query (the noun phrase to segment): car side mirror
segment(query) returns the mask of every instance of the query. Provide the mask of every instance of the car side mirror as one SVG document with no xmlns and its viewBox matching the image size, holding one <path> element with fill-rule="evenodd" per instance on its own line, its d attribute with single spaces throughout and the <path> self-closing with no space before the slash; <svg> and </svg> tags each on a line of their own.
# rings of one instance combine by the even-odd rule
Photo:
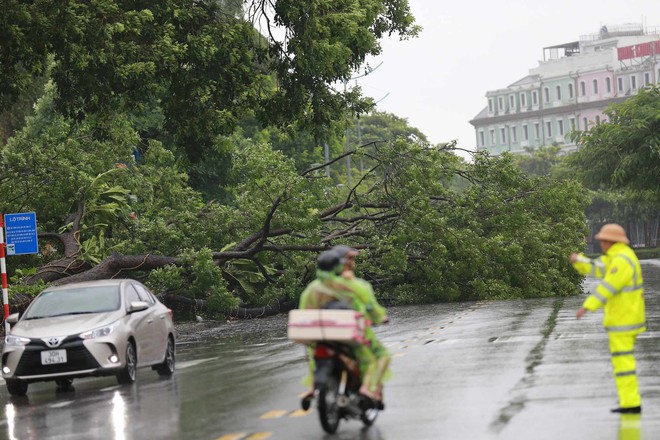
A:
<svg viewBox="0 0 660 440">
<path fill-rule="evenodd" d="M 128 311 L 128 313 L 132 313 L 141 311 L 146 310 L 149 306 L 148 302 L 142 301 L 133 301 L 132 303 L 131 301 Z"/>
<path fill-rule="evenodd" d="M 19 318 L 19 313 L 13 313 L 7 317 L 6 322 L 10 324 L 14 324 L 18 322 Z"/>
</svg>

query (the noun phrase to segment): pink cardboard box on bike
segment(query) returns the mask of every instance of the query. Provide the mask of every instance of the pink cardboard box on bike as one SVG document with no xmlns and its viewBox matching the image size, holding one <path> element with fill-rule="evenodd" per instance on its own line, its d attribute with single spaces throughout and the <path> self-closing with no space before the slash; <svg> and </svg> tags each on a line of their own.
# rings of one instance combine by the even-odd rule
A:
<svg viewBox="0 0 660 440">
<path fill-rule="evenodd" d="M 308 309 L 304 310 L 296 309 L 289 312 L 288 329 L 288 338 L 298 343 L 309 344 L 318 341 L 334 341 L 352 345 L 362 344 L 366 342 L 364 335 L 365 331 L 365 319 L 363 314 L 352 310 Z"/>
</svg>

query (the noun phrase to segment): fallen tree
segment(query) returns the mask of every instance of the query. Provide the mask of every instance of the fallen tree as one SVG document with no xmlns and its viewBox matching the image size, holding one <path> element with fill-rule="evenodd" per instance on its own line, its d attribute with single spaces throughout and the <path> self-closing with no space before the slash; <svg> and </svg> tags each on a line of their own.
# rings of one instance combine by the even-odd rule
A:
<svg viewBox="0 0 660 440">
<path fill-rule="evenodd" d="M 238 196 L 232 206 L 217 204 L 190 204 L 178 214 L 168 209 L 143 209 L 137 225 L 117 223 L 101 251 L 108 254 L 92 263 L 86 241 L 101 242 L 108 229 L 88 225 L 106 224 L 91 214 L 108 204 L 103 191 L 84 191 L 96 198 L 81 198 L 67 232 L 42 234 L 43 238 L 67 240 L 63 257 L 39 267 L 34 275 L 24 278 L 26 285 L 43 281 L 56 285 L 103 278 L 138 277 L 162 295 L 166 304 L 177 310 L 239 318 L 266 316 L 288 310 L 296 303 L 299 292 L 313 276 L 316 253 L 340 242 L 365 250 L 360 264 L 361 274 L 376 283 L 381 300 L 391 303 L 567 294 L 575 290 L 579 281 L 557 257 L 580 242 L 583 200 L 578 186 L 526 176 L 508 159 L 477 155 L 473 164 L 464 163 L 453 154 L 454 145 L 433 147 L 401 141 L 372 143 L 349 153 L 367 158 L 371 166 L 350 189 L 327 184 L 332 182 L 313 173 L 325 164 L 297 173 L 289 160 L 266 145 L 256 144 L 235 154 L 233 172 L 241 178 L 236 185 Z M 124 172 L 118 171 L 109 187 L 131 188 Z M 526 262 L 529 251 L 542 264 L 530 266 Z M 137 169 L 132 172 L 142 179 L 147 172 Z M 183 238 L 187 238 L 191 246 L 182 250 Z M 244 235 L 240 241 L 229 241 L 238 234 Z M 114 213 L 123 214 L 120 202 Z M 152 252 L 129 253 L 142 248 Z"/>
</svg>

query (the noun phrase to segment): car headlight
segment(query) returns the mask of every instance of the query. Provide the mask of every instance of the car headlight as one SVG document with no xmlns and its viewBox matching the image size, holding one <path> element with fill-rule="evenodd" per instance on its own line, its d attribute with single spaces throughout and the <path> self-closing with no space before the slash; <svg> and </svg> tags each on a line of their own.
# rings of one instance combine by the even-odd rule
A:
<svg viewBox="0 0 660 440">
<path fill-rule="evenodd" d="M 31 340 L 28 338 L 17 336 L 11 335 L 7 335 L 5 338 L 5 345 L 10 346 L 24 346 L 28 344 Z"/>
<path fill-rule="evenodd" d="M 116 327 L 118 323 L 114 323 L 109 325 L 95 329 L 79 334 L 79 337 L 83 339 L 91 339 L 103 337 L 110 335 Z"/>
</svg>

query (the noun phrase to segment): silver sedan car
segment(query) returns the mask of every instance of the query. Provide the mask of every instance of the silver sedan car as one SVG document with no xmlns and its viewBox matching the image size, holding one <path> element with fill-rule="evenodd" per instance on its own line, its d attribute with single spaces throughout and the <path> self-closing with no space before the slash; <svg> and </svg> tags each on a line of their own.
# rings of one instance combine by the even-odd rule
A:
<svg viewBox="0 0 660 440">
<path fill-rule="evenodd" d="M 129 384 L 135 381 L 137 368 L 151 366 L 160 376 L 171 376 L 175 368 L 175 331 L 172 319 L 172 311 L 166 307 L 143 285 L 137 281 L 125 279 L 107 280 L 70 284 L 46 289 L 35 298 L 20 318 L 17 313 L 12 315 L 6 320 L 12 325 L 11 331 L 7 334 L 2 352 L 2 374 L 10 395 L 21 396 L 27 394 L 28 383 L 40 381 L 56 381 L 59 390 L 70 389 L 74 377 L 115 375 L 120 384 Z"/>
</svg>

